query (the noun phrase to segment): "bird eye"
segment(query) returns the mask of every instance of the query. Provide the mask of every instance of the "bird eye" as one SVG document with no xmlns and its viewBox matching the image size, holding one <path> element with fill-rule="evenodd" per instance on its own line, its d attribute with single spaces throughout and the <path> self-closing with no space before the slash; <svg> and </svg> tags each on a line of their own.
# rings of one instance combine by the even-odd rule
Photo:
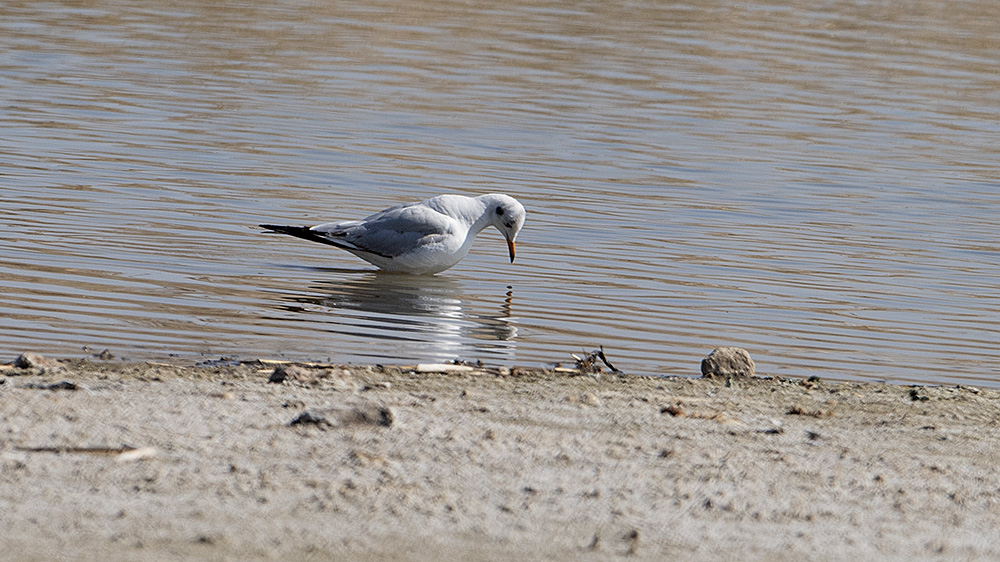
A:
<svg viewBox="0 0 1000 562">
<path fill-rule="evenodd" d="M 504 213 L 505 212 L 503 208 L 501 207 L 497 207 L 496 209 L 496 213 L 498 216 L 502 216 Z"/>
</svg>

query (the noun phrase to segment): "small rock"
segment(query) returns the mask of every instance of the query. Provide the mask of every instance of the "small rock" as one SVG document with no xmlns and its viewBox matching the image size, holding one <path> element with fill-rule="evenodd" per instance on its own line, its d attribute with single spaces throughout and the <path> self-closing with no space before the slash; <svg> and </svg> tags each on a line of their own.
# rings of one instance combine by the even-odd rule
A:
<svg viewBox="0 0 1000 562">
<path fill-rule="evenodd" d="M 681 405 L 674 404 L 661 408 L 660 413 L 663 414 L 665 413 L 675 417 L 685 417 L 685 411 L 679 406 Z"/>
<path fill-rule="evenodd" d="M 392 383 L 387 381 L 369 384 L 361 386 L 360 391 L 365 392 L 375 390 L 388 390 L 392 388 Z"/>
<path fill-rule="evenodd" d="M 41 369 L 54 366 L 55 365 L 54 361 L 47 359 L 43 355 L 33 352 L 24 352 L 14 361 L 14 367 L 21 369 Z"/>
<path fill-rule="evenodd" d="M 275 367 L 268 380 L 269 383 L 282 383 L 289 379 L 296 380 L 305 380 L 310 378 L 311 374 L 310 370 L 294 365 L 279 365 Z"/>
<path fill-rule="evenodd" d="M 51 384 L 46 386 L 45 389 L 50 390 L 67 390 L 74 391 L 79 389 L 78 385 L 70 381 L 64 381 L 66 380 L 60 382 Z"/>
<path fill-rule="evenodd" d="M 353 423 L 370 424 L 385 427 L 391 426 L 395 422 L 395 417 L 393 413 L 389 408 L 378 405 L 371 405 L 354 408 L 348 414 L 342 417 L 343 423 Z"/>
<path fill-rule="evenodd" d="M 305 411 L 288 424 L 292 426 L 305 424 L 332 427 L 356 424 L 390 427 L 395 420 L 394 414 L 389 408 L 379 405 L 363 405 L 354 408 L 334 409 L 323 410 L 322 413 L 315 411 Z"/>
<path fill-rule="evenodd" d="M 712 351 L 701 363 L 701 370 L 703 377 L 709 378 L 736 377 L 752 377 L 755 373 L 755 365 L 749 353 L 745 349 L 734 347 L 719 347 Z"/>
<path fill-rule="evenodd" d="M 82 389 L 77 384 L 69 381 L 60 381 L 62 382 L 48 384 L 36 383 L 30 383 L 24 386 L 24 388 L 44 390 L 65 390 L 74 391 Z"/>
<path fill-rule="evenodd" d="M 834 415 L 834 410 L 812 409 L 808 409 L 798 405 L 794 405 L 785 413 L 788 415 L 799 415 L 820 418 L 830 417 Z"/>
<path fill-rule="evenodd" d="M 294 418 L 289 424 L 290 426 L 299 425 L 311 425 L 328 426 L 333 425 L 324 416 L 307 411 Z"/>
<path fill-rule="evenodd" d="M 347 369 L 313 368 L 289 364 L 276 366 L 269 377 L 268 382 L 273 383 L 295 382 L 297 383 L 316 386 L 323 385 L 337 390 L 356 391 L 360 390 L 360 385 L 353 379 L 352 372 Z"/>
</svg>

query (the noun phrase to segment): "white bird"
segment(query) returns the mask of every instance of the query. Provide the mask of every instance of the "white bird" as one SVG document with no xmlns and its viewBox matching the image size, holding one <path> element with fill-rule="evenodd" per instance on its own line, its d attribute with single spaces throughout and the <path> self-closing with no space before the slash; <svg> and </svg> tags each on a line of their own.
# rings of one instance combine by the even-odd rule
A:
<svg viewBox="0 0 1000 562">
<path fill-rule="evenodd" d="M 511 263 L 515 257 L 515 239 L 524 222 L 526 214 L 524 207 L 514 198 L 501 194 L 489 194 L 476 197 L 453 195 L 440 195 L 421 202 L 394 206 L 360 220 L 319 224 L 313 227 L 263 224 L 259 226 L 272 231 L 327 244 L 346 250 L 385 271 L 415 274 L 435 274 L 454 266 L 469 253 L 476 235 L 488 226 L 495 226 L 506 238 Z"/>
</svg>

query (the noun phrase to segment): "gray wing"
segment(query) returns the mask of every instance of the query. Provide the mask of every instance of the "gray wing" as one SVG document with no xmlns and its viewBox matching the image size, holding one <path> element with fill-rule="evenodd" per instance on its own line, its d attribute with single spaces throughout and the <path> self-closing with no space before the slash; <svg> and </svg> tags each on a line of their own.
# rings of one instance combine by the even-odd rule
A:
<svg viewBox="0 0 1000 562">
<path fill-rule="evenodd" d="M 334 244 L 345 249 L 370 253 L 389 258 L 405 253 L 421 246 L 438 241 L 453 230 L 454 219 L 425 206 L 414 204 L 394 207 L 380 212 L 361 220 L 317 225 L 309 230 Z"/>
</svg>

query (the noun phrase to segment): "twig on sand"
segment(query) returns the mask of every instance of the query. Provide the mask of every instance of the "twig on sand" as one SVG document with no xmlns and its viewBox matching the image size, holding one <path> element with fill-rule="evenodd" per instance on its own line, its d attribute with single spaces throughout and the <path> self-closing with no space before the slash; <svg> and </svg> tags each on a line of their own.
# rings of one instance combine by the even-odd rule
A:
<svg viewBox="0 0 1000 562">
<path fill-rule="evenodd" d="M 616 373 L 621 372 L 617 368 L 613 366 L 607 358 L 604 352 L 603 346 L 600 346 L 600 348 L 597 352 L 599 357 L 604 363 L 609 368 Z"/>
<path fill-rule="evenodd" d="M 156 456 L 156 449 L 152 447 L 133 447 L 126 444 L 119 447 L 99 446 L 15 446 L 16 450 L 32 453 L 80 454 L 116 456 L 118 461 L 126 461 L 139 460 Z"/>
<path fill-rule="evenodd" d="M 595 363 L 598 358 L 614 373 L 620 373 L 621 371 L 614 367 L 607 358 L 602 345 L 600 348 L 589 353 L 584 357 L 580 357 L 574 354 L 570 354 L 576 361 L 576 369 L 583 373 L 599 373 L 601 370 L 600 366 Z"/>
</svg>

